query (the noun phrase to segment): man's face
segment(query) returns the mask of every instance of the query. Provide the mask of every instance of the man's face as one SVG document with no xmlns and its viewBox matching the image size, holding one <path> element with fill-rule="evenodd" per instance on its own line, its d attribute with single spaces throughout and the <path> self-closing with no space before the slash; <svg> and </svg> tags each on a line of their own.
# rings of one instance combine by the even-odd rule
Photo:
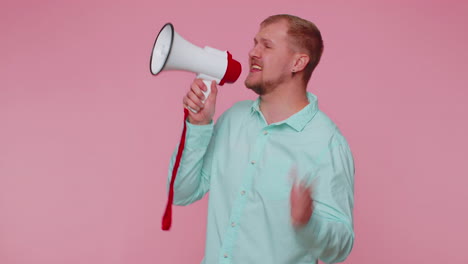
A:
<svg viewBox="0 0 468 264">
<path fill-rule="evenodd" d="M 293 52 L 288 41 L 288 26 L 286 21 L 281 21 L 261 27 L 254 39 L 254 46 L 249 53 L 250 71 L 245 81 L 246 86 L 258 94 L 261 95 L 267 94 L 273 90 L 282 83 L 291 78 L 291 70 L 293 63 Z"/>
</svg>

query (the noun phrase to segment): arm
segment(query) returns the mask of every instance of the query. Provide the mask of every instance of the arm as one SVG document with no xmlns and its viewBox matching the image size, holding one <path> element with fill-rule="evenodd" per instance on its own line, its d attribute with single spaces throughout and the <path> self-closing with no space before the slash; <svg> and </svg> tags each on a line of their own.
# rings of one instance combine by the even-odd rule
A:
<svg viewBox="0 0 468 264">
<path fill-rule="evenodd" d="M 173 203 L 179 205 L 186 205 L 194 202 L 202 198 L 209 189 L 209 176 L 214 142 L 212 118 L 214 114 L 217 91 L 216 83 L 212 83 L 212 92 L 206 100 L 202 91 L 206 91 L 206 87 L 201 79 L 196 79 L 192 84 L 191 89 L 183 99 L 184 107 L 189 109 L 189 115 L 186 121 L 187 126 L 185 147 L 183 151 L 181 160 L 174 184 L 174 199 Z M 177 153 L 177 147 L 171 159 L 169 168 L 168 183 L 168 188 L 171 181 L 172 173 Z"/>
<path fill-rule="evenodd" d="M 354 166 L 352 154 L 344 138 L 337 132 L 337 134 L 331 140 L 327 150 L 319 157 L 318 162 L 319 170 L 316 176 L 317 180 L 309 194 L 313 201 L 313 211 L 308 221 L 302 226 L 296 228 L 297 235 L 304 245 L 311 250 L 313 254 L 326 263 L 342 262 L 346 259 L 352 249 L 354 240 L 353 221 L 354 189 Z"/>
<path fill-rule="evenodd" d="M 210 144 L 210 141 L 214 142 L 213 131 L 213 124 L 203 125 L 199 126 L 191 124 L 186 120 L 187 129 L 186 142 L 178 171 L 174 185 L 174 199 L 173 204 L 180 205 L 188 205 L 202 198 L 209 191 L 210 173 L 210 167 L 212 156 L 212 149 L 213 143 Z M 173 168 L 177 153 L 177 147 L 172 156 L 169 168 L 167 186 L 168 187 L 171 180 Z"/>
</svg>

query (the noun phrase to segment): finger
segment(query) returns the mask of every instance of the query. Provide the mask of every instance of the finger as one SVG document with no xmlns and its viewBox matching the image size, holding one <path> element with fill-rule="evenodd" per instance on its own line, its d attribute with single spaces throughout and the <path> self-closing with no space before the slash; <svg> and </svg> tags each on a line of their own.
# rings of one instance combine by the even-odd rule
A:
<svg viewBox="0 0 468 264">
<path fill-rule="evenodd" d="M 292 198 L 299 200 L 310 199 L 311 195 L 310 188 L 304 185 L 300 184 L 295 184 L 297 185 L 294 185 L 291 191 Z"/>
<path fill-rule="evenodd" d="M 299 185 L 301 189 L 301 192 L 308 192 L 309 188 L 311 188 L 307 185 L 307 181 L 303 179 L 301 180 L 300 181 Z"/>
<path fill-rule="evenodd" d="M 203 82 L 204 81 L 199 81 L 199 79 L 198 79 L 192 83 L 191 90 L 201 101 L 205 100 L 205 96 L 203 92 L 201 90 L 206 91 L 206 87 Z"/>
<path fill-rule="evenodd" d="M 195 117 L 193 116 L 199 112 L 195 110 L 188 106 L 184 107 L 189 110 L 190 110 L 189 115 L 189 117 Z M 192 123 L 192 121 L 188 121 L 191 123 Z"/>
<path fill-rule="evenodd" d="M 194 82 L 195 83 L 196 83 L 199 88 L 204 91 L 207 91 L 207 88 L 204 82 L 203 83 L 203 79 L 197 78 L 199 79 L 195 79 Z"/>
<path fill-rule="evenodd" d="M 310 198 L 311 196 L 311 188 L 304 185 L 301 185 L 300 187 L 300 191 L 299 191 L 301 196 L 306 198 Z"/>
<path fill-rule="evenodd" d="M 189 96 L 185 96 L 183 100 L 184 107 L 185 107 L 192 111 L 198 112 L 200 111 L 200 107 L 195 104 L 190 98 L 187 97 Z"/>
<path fill-rule="evenodd" d="M 204 104 L 200 99 L 195 93 L 192 92 L 194 91 L 190 91 L 187 95 L 188 99 L 191 101 L 200 108 L 200 109 L 204 107 Z"/>
</svg>

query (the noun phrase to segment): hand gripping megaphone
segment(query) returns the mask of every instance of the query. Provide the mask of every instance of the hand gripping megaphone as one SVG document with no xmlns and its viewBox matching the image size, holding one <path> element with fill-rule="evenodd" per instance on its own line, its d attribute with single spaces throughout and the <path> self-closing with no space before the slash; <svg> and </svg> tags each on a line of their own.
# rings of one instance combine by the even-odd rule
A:
<svg viewBox="0 0 468 264">
<path fill-rule="evenodd" d="M 201 48 L 189 42 L 183 38 L 174 30 L 174 26 L 170 23 L 166 23 L 160 31 L 155 41 L 151 55 L 150 66 L 150 70 L 153 75 L 156 75 L 163 71 L 170 70 L 179 70 L 192 72 L 197 74 L 197 78 L 202 78 L 208 90 L 204 93 L 206 99 L 211 91 L 211 81 L 215 80 L 217 84 L 222 85 L 225 83 L 232 83 L 236 81 L 240 75 L 241 71 L 241 64 L 237 61 L 233 59 L 231 54 L 227 51 L 221 51 L 207 46 Z"/>
<path fill-rule="evenodd" d="M 211 91 L 211 82 L 214 80 L 217 84 L 232 83 L 236 81 L 240 75 L 241 71 L 241 64 L 237 61 L 233 59 L 231 54 L 226 51 L 222 51 L 209 47 L 200 48 L 184 39 L 174 31 L 174 26 L 170 23 L 166 23 L 160 31 L 155 41 L 152 52 L 150 62 L 150 70 L 153 75 L 156 75 L 163 71 L 170 70 L 179 70 L 192 72 L 197 74 L 197 78 L 202 78 L 208 90 L 204 94 L 207 99 Z M 173 168 L 169 191 L 168 200 L 162 222 L 162 229 L 166 231 L 170 229 L 172 221 L 172 206 L 174 194 L 174 184 L 184 148 L 186 135 L 186 120 L 189 115 L 187 109 L 184 109 L 184 127 Z"/>
</svg>

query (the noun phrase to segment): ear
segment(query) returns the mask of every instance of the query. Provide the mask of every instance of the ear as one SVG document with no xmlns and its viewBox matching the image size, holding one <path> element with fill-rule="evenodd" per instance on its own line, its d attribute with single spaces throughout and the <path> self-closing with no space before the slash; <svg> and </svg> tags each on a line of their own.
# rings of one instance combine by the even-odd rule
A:
<svg viewBox="0 0 468 264">
<path fill-rule="evenodd" d="M 290 71 L 294 72 L 298 72 L 303 71 L 308 64 L 310 60 L 310 58 L 307 54 L 301 53 L 299 53 L 295 55 L 295 58 L 292 70 Z"/>
</svg>

